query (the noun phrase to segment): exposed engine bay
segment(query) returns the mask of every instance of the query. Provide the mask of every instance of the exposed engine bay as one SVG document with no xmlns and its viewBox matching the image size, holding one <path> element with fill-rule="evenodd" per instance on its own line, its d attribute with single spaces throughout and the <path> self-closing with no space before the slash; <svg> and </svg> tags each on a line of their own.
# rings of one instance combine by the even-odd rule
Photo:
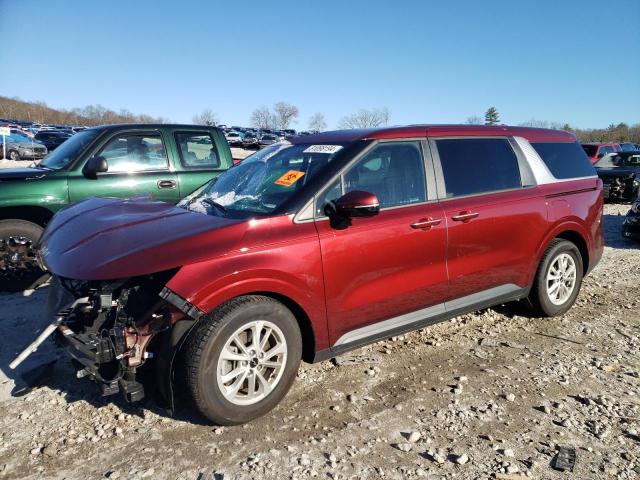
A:
<svg viewBox="0 0 640 480">
<path fill-rule="evenodd" d="M 88 376 L 97 382 L 104 396 L 121 392 L 128 402 L 140 401 L 145 395 L 145 382 L 141 381 L 139 373 L 149 359 L 153 359 L 159 347 L 156 340 L 163 332 L 169 332 L 177 322 L 187 319 L 189 326 L 194 323 L 184 312 L 167 300 L 167 289 L 163 287 L 175 272 L 175 270 L 121 280 L 96 282 L 92 281 L 78 281 L 57 277 L 59 284 L 75 301 L 56 315 L 56 322 L 48 327 L 54 332 L 56 342 L 68 352 L 77 368 L 77 377 Z M 30 352 L 28 347 L 22 355 L 26 358 Z M 170 366 L 171 361 L 162 363 Z"/>
</svg>

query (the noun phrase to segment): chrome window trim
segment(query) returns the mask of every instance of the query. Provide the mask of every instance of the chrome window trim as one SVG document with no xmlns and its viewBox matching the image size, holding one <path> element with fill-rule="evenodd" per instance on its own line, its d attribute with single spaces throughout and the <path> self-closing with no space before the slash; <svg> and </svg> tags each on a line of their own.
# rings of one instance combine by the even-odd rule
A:
<svg viewBox="0 0 640 480">
<path fill-rule="evenodd" d="M 431 158 L 430 149 L 426 148 L 427 140 L 426 136 L 421 137 L 393 138 L 375 140 L 364 150 L 352 159 L 317 192 L 313 198 L 313 220 L 317 221 L 322 220 L 328 220 L 327 216 L 316 216 L 316 201 L 337 179 L 342 178 L 345 172 L 352 166 L 380 144 L 385 143 L 414 142 L 419 142 L 423 159 L 425 179 L 425 185 L 427 197 L 426 201 L 419 202 L 402 205 L 381 208 L 380 211 L 385 211 L 433 203 L 438 200 L 434 190 L 432 190 L 435 185 L 435 175 L 433 169 L 433 161 Z M 298 218 L 299 213 L 306 210 L 308 204 L 299 211 L 294 220 L 295 224 L 311 220 Z M 344 191 L 344 184 L 342 188 Z"/>
</svg>

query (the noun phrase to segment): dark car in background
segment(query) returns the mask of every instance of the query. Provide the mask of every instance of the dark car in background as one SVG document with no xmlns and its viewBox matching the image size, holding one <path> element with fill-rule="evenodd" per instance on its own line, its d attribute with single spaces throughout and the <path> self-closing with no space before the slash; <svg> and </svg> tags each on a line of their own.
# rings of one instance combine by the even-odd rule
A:
<svg viewBox="0 0 640 480">
<path fill-rule="evenodd" d="M 70 133 L 59 131 L 48 131 L 40 131 L 35 135 L 35 139 L 45 145 L 49 151 L 55 150 L 59 146 L 72 136 Z"/>
<path fill-rule="evenodd" d="M 615 202 L 632 202 L 638 197 L 640 186 L 640 152 L 620 152 L 607 154 L 595 163 L 596 170 L 598 175 L 603 181 L 604 199 Z"/>
</svg>

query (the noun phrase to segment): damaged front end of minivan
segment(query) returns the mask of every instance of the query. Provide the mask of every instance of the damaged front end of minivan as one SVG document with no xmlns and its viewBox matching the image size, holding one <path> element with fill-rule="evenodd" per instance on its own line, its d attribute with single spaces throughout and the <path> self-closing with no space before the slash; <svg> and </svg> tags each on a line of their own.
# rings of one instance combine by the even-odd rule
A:
<svg viewBox="0 0 640 480">
<path fill-rule="evenodd" d="M 121 393 L 128 402 L 140 401 L 153 390 L 157 390 L 169 408 L 173 410 L 172 369 L 175 356 L 181 341 L 200 316 L 202 312 L 164 286 L 177 271 L 172 270 L 121 280 L 97 281 L 78 281 L 55 276 L 52 288 L 61 289 L 57 297 L 73 301 L 55 315 L 55 322 L 50 326 L 56 343 L 68 353 L 77 369 L 77 378 L 88 377 L 97 383 L 103 396 Z M 32 344 L 23 353 L 25 357 L 38 346 Z"/>
</svg>

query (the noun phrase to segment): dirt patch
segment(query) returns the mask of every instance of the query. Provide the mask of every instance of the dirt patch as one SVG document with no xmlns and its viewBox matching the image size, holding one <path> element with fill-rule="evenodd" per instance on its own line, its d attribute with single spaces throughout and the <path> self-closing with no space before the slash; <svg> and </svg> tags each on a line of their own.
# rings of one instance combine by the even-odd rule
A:
<svg viewBox="0 0 640 480">
<path fill-rule="evenodd" d="M 535 479 L 585 478 L 639 478 L 640 466 L 640 245 L 620 238 L 621 216 L 629 206 L 605 205 L 606 247 L 602 262 L 585 281 L 576 306 L 563 317 L 554 319 L 528 318 L 518 307 L 502 307 L 472 314 L 352 352 L 378 361 L 369 363 L 303 365 L 292 390 L 277 409 L 263 418 L 243 427 L 223 428 L 213 426 L 181 409 L 173 419 L 151 401 L 141 408 L 130 407 L 114 396 L 103 400 L 89 381 L 75 379 L 68 360 L 61 359 L 45 385 L 21 396 L 3 401 L 0 414 L 0 478 L 200 478 L 323 478 L 342 479 L 395 478 L 464 479 L 528 476 Z M 0 295 L 0 369 L 5 373 L 8 359 L 29 336 L 46 296 L 46 286 L 30 296 Z M 564 446 L 576 448 L 576 463 L 572 475 L 552 469 L 557 448 Z M 5 379 L 5 391 L 13 389 L 13 381 Z"/>
</svg>

